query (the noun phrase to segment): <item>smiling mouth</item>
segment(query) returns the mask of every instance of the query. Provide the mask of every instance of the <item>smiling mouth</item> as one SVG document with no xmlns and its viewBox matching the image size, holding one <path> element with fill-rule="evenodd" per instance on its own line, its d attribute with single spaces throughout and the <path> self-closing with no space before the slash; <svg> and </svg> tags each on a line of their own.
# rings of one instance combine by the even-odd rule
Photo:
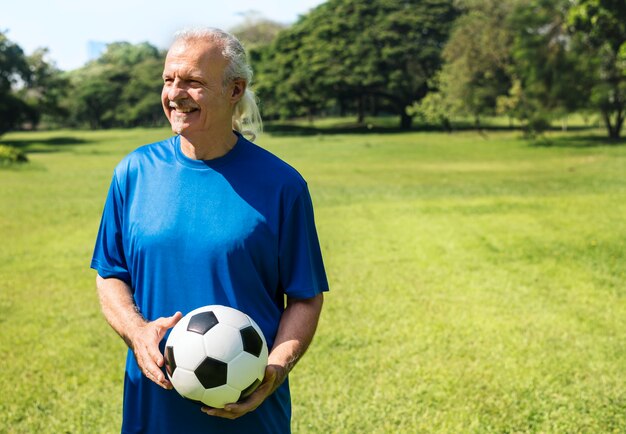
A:
<svg viewBox="0 0 626 434">
<path fill-rule="evenodd" d="M 178 105 L 170 101 L 169 105 L 170 109 L 171 109 L 177 113 L 184 114 L 191 113 L 197 111 L 198 111 L 199 108 L 195 106 L 183 105 Z"/>
</svg>

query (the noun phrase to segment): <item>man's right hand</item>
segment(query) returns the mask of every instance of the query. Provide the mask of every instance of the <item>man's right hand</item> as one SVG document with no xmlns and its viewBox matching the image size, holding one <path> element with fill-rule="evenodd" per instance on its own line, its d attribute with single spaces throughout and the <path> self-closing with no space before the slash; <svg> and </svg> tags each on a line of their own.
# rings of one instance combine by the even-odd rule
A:
<svg viewBox="0 0 626 434">
<path fill-rule="evenodd" d="M 159 349 L 159 344 L 168 330 L 173 327 L 183 316 L 181 312 L 177 312 L 169 317 L 162 317 L 150 322 L 146 322 L 142 325 L 137 326 L 133 332 L 128 334 L 129 341 L 128 343 L 134 354 L 137 362 L 141 370 L 146 377 L 158 385 L 166 389 L 171 389 L 172 385 L 161 369 L 165 364 L 164 358 Z"/>
</svg>

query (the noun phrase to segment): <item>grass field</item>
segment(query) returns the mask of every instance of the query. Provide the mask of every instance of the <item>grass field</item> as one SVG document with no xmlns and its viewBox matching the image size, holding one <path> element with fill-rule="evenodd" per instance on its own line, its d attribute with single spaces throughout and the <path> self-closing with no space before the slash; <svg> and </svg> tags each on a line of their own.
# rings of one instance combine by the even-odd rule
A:
<svg viewBox="0 0 626 434">
<path fill-rule="evenodd" d="M 462 133 L 335 134 L 302 136 L 264 135 L 258 142 L 296 166 L 309 181 L 331 287 L 314 344 L 292 375 L 295 433 L 399 433 L 626 432 L 626 146 L 609 146 L 589 132 L 556 134 L 534 146 L 514 132 Z M 102 206 L 114 165 L 134 147 L 168 136 L 167 130 L 134 130 L 123 131 L 31 133 L 9 133 L 0 140 L 27 150 L 31 163 L 22 167 L 0 169 L 0 355 L 0 433 L 110 433 L 119 431 L 125 346 L 101 317 L 94 287 L 94 273 L 88 266 Z"/>
</svg>

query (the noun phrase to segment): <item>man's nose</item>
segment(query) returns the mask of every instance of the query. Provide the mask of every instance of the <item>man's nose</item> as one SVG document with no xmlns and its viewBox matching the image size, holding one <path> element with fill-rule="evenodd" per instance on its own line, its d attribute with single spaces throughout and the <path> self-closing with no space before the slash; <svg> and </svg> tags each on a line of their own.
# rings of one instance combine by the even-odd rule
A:
<svg viewBox="0 0 626 434">
<path fill-rule="evenodd" d="M 173 101 L 186 98 L 187 96 L 186 90 L 183 84 L 179 78 L 176 78 L 172 83 L 168 90 L 168 99 Z"/>
</svg>

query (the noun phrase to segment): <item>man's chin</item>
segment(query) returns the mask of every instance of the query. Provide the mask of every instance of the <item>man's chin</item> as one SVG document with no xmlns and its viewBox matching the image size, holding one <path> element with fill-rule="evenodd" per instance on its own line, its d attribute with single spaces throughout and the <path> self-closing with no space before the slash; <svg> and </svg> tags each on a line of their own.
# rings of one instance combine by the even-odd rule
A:
<svg viewBox="0 0 626 434">
<path fill-rule="evenodd" d="M 188 125 L 184 123 L 180 122 L 171 122 L 171 128 L 174 133 L 179 134 L 179 135 L 183 133 L 188 129 Z"/>
</svg>

